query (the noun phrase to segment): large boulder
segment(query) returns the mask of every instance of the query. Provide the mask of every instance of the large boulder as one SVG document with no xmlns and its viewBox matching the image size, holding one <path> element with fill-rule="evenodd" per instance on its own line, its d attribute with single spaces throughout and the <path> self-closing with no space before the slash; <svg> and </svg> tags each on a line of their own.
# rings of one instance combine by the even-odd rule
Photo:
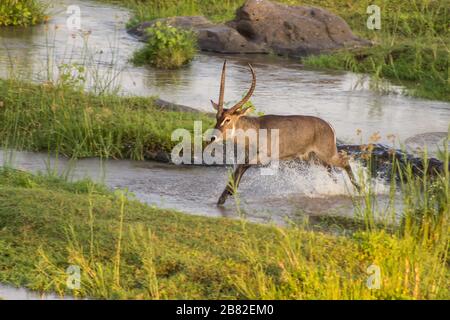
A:
<svg viewBox="0 0 450 320">
<path fill-rule="evenodd" d="M 354 35 L 346 22 L 341 18 L 321 8 L 302 6 L 290 6 L 265 0 L 248 0 L 236 13 L 236 18 L 228 23 L 216 25 L 204 17 L 173 17 L 146 22 L 128 31 L 145 40 L 144 30 L 158 21 L 165 22 L 176 27 L 190 29 L 197 33 L 200 50 L 224 53 L 274 53 L 283 55 L 296 56 L 325 52 L 344 47 L 357 47 L 371 44 L 368 41 L 361 39 Z"/>
<path fill-rule="evenodd" d="M 201 28 L 197 30 L 198 40 L 198 44 L 201 50 L 222 53 L 269 53 L 266 44 L 261 42 L 259 43 L 250 41 L 235 29 L 223 24 L 205 28 Z"/>
<path fill-rule="evenodd" d="M 227 23 L 250 41 L 258 43 L 263 43 L 275 53 L 296 56 L 301 56 L 306 54 L 323 52 L 347 46 L 359 46 L 369 43 L 355 36 L 346 22 L 341 18 L 323 9 L 314 7 L 302 6 L 290 6 L 265 0 L 248 0 L 236 13 L 236 20 Z"/>
</svg>

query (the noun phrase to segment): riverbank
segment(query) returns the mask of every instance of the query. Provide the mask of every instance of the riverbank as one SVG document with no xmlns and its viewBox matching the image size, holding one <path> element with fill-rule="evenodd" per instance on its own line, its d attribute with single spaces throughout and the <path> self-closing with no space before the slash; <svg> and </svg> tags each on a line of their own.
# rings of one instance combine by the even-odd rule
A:
<svg viewBox="0 0 450 320">
<path fill-rule="evenodd" d="M 405 210 L 405 225 L 394 230 L 369 223 L 343 235 L 333 235 L 312 229 L 306 224 L 300 227 L 282 228 L 227 219 L 198 217 L 147 206 L 130 199 L 126 193 L 119 191 L 113 193 L 88 180 L 72 183 L 53 177 L 35 175 L 4 168 L 0 172 L 0 282 L 23 286 L 32 289 L 93 298 L 176 299 L 254 298 L 264 299 L 447 299 L 450 294 L 447 284 L 450 276 L 448 265 L 448 194 L 440 193 L 438 184 L 426 194 L 426 199 L 415 204 L 415 214 L 422 215 L 422 221 L 410 219 L 407 206 Z M 81 267 L 81 289 L 71 290 L 66 288 L 67 275 L 65 271 L 70 264 Z M 369 282 L 380 288 L 367 288 L 367 279 L 377 266 L 381 272 L 380 282 Z M 427 211 L 436 205 L 440 206 L 439 211 Z M 424 207 L 427 200 L 429 207 Z"/>
<path fill-rule="evenodd" d="M 345 70 L 371 74 L 374 79 L 384 78 L 392 80 L 408 89 L 408 94 L 422 98 L 445 101 L 450 101 L 449 63 L 450 49 L 448 22 L 450 17 L 450 1 L 431 1 L 419 0 L 415 1 L 397 0 L 393 1 L 381 0 L 374 3 L 380 7 L 381 29 L 370 30 L 367 26 L 367 6 L 372 3 L 361 1 L 357 3 L 344 3 L 335 0 L 285 1 L 277 1 L 294 5 L 309 5 L 321 7 L 342 17 L 357 35 L 373 42 L 373 46 L 357 50 L 347 49 L 324 55 L 307 57 L 301 62 L 307 66 L 318 69 Z M 223 2 L 212 0 L 199 2 L 194 0 L 178 1 L 165 1 L 153 0 L 125 2 L 120 0 L 105 0 L 129 7 L 134 14 L 128 25 L 133 26 L 139 23 L 161 17 L 203 15 L 215 22 L 224 22 L 234 19 L 235 11 L 246 1 L 236 0 Z M 386 90 L 379 84 L 378 90 Z"/>
<path fill-rule="evenodd" d="M 213 118 L 205 113 L 195 112 L 175 111 L 168 105 L 160 107 L 161 103 L 154 98 L 138 97 L 123 97 L 108 94 L 96 95 L 67 87 L 59 87 L 49 83 L 41 85 L 32 84 L 13 80 L 0 80 L 0 138 L 4 148 L 12 148 L 33 151 L 51 152 L 74 158 L 90 157 L 113 158 L 122 158 L 138 160 L 149 159 L 159 159 L 160 154 L 170 153 L 173 147 L 178 141 L 171 141 L 171 134 L 176 129 L 182 128 L 193 131 L 194 121 L 202 121 L 205 129 L 213 124 Z"/>
</svg>

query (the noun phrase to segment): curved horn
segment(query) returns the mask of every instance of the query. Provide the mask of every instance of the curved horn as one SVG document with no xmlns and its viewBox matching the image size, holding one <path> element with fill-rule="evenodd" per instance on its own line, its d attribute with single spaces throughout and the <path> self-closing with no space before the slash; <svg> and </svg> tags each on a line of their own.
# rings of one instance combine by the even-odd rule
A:
<svg viewBox="0 0 450 320">
<path fill-rule="evenodd" d="M 249 90 L 243 99 L 234 106 L 228 110 L 230 111 L 228 112 L 232 113 L 236 111 L 240 108 L 249 100 L 253 93 L 256 86 L 256 76 L 251 64 L 248 64 L 249 67 L 252 74 L 252 82 L 251 86 Z"/>
<path fill-rule="evenodd" d="M 227 62 L 225 59 L 222 70 L 220 87 L 219 98 L 217 106 L 218 106 L 217 110 L 218 112 L 222 112 L 223 111 L 224 101 L 225 80 L 226 62 Z"/>
</svg>

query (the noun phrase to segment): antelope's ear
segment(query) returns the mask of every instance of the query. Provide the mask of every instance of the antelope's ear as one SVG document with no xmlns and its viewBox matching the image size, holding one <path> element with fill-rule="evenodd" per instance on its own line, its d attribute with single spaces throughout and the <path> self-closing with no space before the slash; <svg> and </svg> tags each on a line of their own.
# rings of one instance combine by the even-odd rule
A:
<svg viewBox="0 0 450 320">
<path fill-rule="evenodd" d="M 219 111 L 219 107 L 217 103 L 216 103 L 212 100 L 210 100 L 211 103 L 213 107 L 216 111 Z"/>
</svg>

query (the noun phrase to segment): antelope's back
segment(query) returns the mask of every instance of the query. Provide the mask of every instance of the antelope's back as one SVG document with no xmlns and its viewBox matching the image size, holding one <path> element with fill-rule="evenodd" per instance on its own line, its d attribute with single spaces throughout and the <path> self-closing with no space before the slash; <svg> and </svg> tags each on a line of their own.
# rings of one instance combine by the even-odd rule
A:
<svg viewBox="0 0 450 320">
<path fill-rule="evenodd" d="M 331 151 L 336 149 L 336 140 L 334 130 L 328 122 L 320 118 L 312 116 L 291 115 L 287 116 L 275 115 L 266 115 L 259 118 L 261 129 L 279 129 L 279 154 L 280 158 L 289 158 L 304 155 L 317 150 L 329 149 Z"/>
</svg>

